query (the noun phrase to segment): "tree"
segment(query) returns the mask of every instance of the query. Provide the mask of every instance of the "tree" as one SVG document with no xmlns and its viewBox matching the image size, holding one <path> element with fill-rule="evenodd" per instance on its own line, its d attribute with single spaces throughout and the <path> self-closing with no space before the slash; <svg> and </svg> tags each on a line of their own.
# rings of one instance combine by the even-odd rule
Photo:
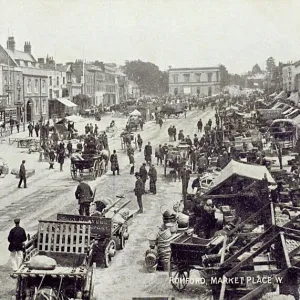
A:
<svg viewBox="0 0 300 300">
<path fill-rule="evenodd" d="M 262 74 L 263 73 L 261 69 L 258 64 L 255 64 L 252 69 L 252 75 L 258 74 Z"/>
<path fill-rule="evenodd" d="M 82 110 L 87 108 L 91 105 L 90 101 L 91 103 L 91 98 L 86 95 L 82 94 L 79 94 L 74 97 L 74 103 L 78 105 L 80 110 Z"/>
<path fill-rule="evenodd" d="M 273 73 L 273 71 L 276 67 L 275 60 L 273 57 L 269 57 L 266 61 L 266 68 L 267 72 Z"/>
<path fill-rule="evenodd" d="M 158 67 L 154 64 L 149 62 L 144 62 L 140 60 L 136 60 L 134 61 L 125 61 L 125 65 L 122 69 L 127 76 L 129 80 L 131 80 L 137 83 L 144 94 L 159 94 L 166 93 L 168 86 L 168 73 L 160 71 Z"/>
<path fill-rule="evenodd" d="M 220 84 L 221 88 L 222 88 L 230 84 L 230 75 L 227 70 L 227 69 L 224 65 L 220 64 L 219 66 L 220 72 Z"/>
</svg>

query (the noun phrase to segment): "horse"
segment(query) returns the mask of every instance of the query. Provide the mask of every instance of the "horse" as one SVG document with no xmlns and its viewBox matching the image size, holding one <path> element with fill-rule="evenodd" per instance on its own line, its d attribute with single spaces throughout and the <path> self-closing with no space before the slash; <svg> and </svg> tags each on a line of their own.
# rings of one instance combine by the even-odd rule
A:
<svg viewBox="0 0 300 300">
<path fill-rule="evenodd" d="M 110 158 L 110 151 L 108 149 L 104 149 L 100 151 L 101 160 L 100 165 L 100 170 L 101 174 L 99 175 L 102 175 L 104 171 L 105 173 L 107 170 L 108 163 Z"/>
</svg>

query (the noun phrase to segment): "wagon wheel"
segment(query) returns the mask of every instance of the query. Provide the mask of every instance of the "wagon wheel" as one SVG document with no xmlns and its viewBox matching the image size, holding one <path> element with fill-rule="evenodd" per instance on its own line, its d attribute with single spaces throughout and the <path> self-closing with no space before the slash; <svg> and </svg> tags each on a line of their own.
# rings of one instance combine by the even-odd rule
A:
<svg viewBox="0 0 300 300">
<path fill-rule="evenodd" d="M 128 232 L 128 228 L 123 232 L 121 232 L 119 238 L 120 242 L 119 246 L 122 251 L 125 247 L 126 241 L 126 240 L 124 236 L 124 232 Z"/>
<path fill-rule="evenodd" d="M 115 251 L 116 253 L 116 244 L 114 240 L 111 240 L 108 244 L 105 249 L 104 258 L 104 264 L 106 268 L 110 266 L 112 261 L 112 256 L 113 258 Z"/>
<path fill-rule="evenodd" d="M 174 289 L 180 292 L 182 292 L 186 287 L 187 286 L 190 273 L 190 270 L 188 269 L 184 269 L 186 270 L 180 270 L 176 271 L 175 275 L 170 278 L 172 278 L 171 283 Z"/>
<path fill-rule="evenodd" d="M 71 163 L 70 166 L 70 171 L 72 179 L 76 180 L 75 179 L 77 178 L 77 169 L 75 165 L 76 164 Z"/>
</svg>

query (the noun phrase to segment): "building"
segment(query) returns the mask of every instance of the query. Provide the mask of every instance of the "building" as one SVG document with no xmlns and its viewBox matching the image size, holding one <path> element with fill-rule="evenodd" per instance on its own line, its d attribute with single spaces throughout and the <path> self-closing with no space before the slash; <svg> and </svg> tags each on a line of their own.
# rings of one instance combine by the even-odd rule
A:
<svg viewBox="0 0 300 300">
<path fill-rule="evenodd" d="M 101 66 L 89 65 L 87 67 L 89 72 L 93 73 L 94 87 L 93 104 L 95 106 L 99 106 L 103 105 L 103 101 L 105 92 L 105 76 L 104 71 L 105 73 L 104 66 L 101 62 Z"/>
<path fill-rule="evenodd" d="M 300 90 L 300 60 L 296 62 L 283 65 L 282 70 L 282 84 L 283 90 L 286 90 L 287 92 L 298 91 Z"/>
<path fill-rule="evenodd" d="M 117 71 L 116 69 L 116 75 L 118 84 L 117 88 L 117 92 L 119 100 L 119 103 L 126 102 L 128 98 L 128 79 L 126 75 L 122 71 L 118 69 Z"/>
<path fill-rule="evenodd" d="M 103 105 L 104 107 L 108 107 L 119 103 L 119 99 L 117 91 L 118 87 L 118 82 L 116 72 L 116 65 L 112 63 L 105 63 L 104 65 L 105 79 L 104 84 L 105 82 L 105 92 L 103 101 Z"/>
<path fill-rule="evenodd" d="M 256 75 L 248 76 L 245 79 L 245 88 L 256 89 L 263 89 L 264 87 L 264 83 L 266 79 L 266 75 L 264 74 L 254 74 Z"/>
<path fill-rule="evenodd" d="M 174 95 L 199 95 L 205 95 L 210 96 L 216 94 L 220 92 L 220 69 L 217 67 L 211 67 L 203 68 L 169 68 L 169 92 Z"/>
<path fill-rule="evenodd" d="M 128 86 L 127 90 L 128 96 L 127 98 L 128 100 L 133 99 L 131 100 L 135 99 L 139 99 L 137 98 L 141 97 L 141 89 L 140 89 L 138 84 L 136 82 L 129 80 L 128 81 Z"/>
<path fill-rule="evenodd" d="M 20 83 L 23 98 L 19 104 L 19 110 L 23 112 L 23 116 L 19 118 L 26 122 L 44 120 L 48 119 L 48 79 L 47 72 L 42 69 L 32 54 L 32 48 L 30 42 L 25 42 L 24 51 L 16 50 L 16 45 L 14 37 L 9 37 L 7 43 L 7 48 L 0 46 L 0 63 L 9 65 L 9 69 L 21 68 L 20 69 L 22 73 L 22 78 L 16 79 L 16 83 L 11 82 L 10 85 Z M 9 90 L 18 90 L 18 86 Z"/>
</svg>

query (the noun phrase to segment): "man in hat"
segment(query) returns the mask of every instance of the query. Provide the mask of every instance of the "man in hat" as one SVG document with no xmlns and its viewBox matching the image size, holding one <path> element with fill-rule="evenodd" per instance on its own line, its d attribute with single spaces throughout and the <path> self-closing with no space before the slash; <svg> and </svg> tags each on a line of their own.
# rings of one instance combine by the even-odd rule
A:
<svg viewBox="0 0 300 300">
<path fill-rule="evenodd" d="M 82 177 L 80 177 L 78 181 L 80 182 L 75 192 L 75 196 L 78 201 L 79 207 L 79 214 L 82 215 L 89 216 L 89 211 L 90 205 L 93 200 L 93 192 L 91 188 L 88 184 L 84 182 Z"/>
<path fill-rule="evenodd" d="M 144 192 L 145 190 L 145 184 L 147 180 L 148 176 L 148 173 L 146 167 L 146 163 L 143 163 L 141 167 L 140 166 L 139 175 L 143 183 L 144 187 Z"/>
<path fill-rule="evenodd" d="M 18 188 L 22 188 L 21 187 L 22 182 L 24 182 L 24 188 L 27 188 L 26 181 L 26 175 L 25 162 L 27 161 L 23 160 L 20 166 L 19 175 L 20 180 L 19 181 Z"/>
<path fill-rule="evenodd" d="M 150 179 L 149 187 L 150 193 L 154 194 L 155 196 L 156 192 L 156 188 L 157 176 L 157 172 L 155 168 L 154 164 L 151 164 L 148 174 Z"/>
<path fill-rule="evenodd" d="M 136 180 L 135 187 L 134 191 L 137 198 L 137 202 L 139 207 L 139 209 L 138 213 L 143 213 L 143 209 L 142 196 L 144 193 L 144 185 L 143 181 L 142 181 L 139 173 L 135 173 Z"/>
<path fill-rule="evenodd" d="M 12 230 L 11 228 L 8 238 L 9 245 L 8 249 L 10 252 L 11 261 L 13 269 L 13 271 L 17 271 L 22 263 L 23 259 L 23 252 L 24 244 L 27 239 L 25 230 L 21 227 L 20 226 L 20 220 L 21 219 L 17 218 L 14 220 L 15 226 Z"/>
</svg>

